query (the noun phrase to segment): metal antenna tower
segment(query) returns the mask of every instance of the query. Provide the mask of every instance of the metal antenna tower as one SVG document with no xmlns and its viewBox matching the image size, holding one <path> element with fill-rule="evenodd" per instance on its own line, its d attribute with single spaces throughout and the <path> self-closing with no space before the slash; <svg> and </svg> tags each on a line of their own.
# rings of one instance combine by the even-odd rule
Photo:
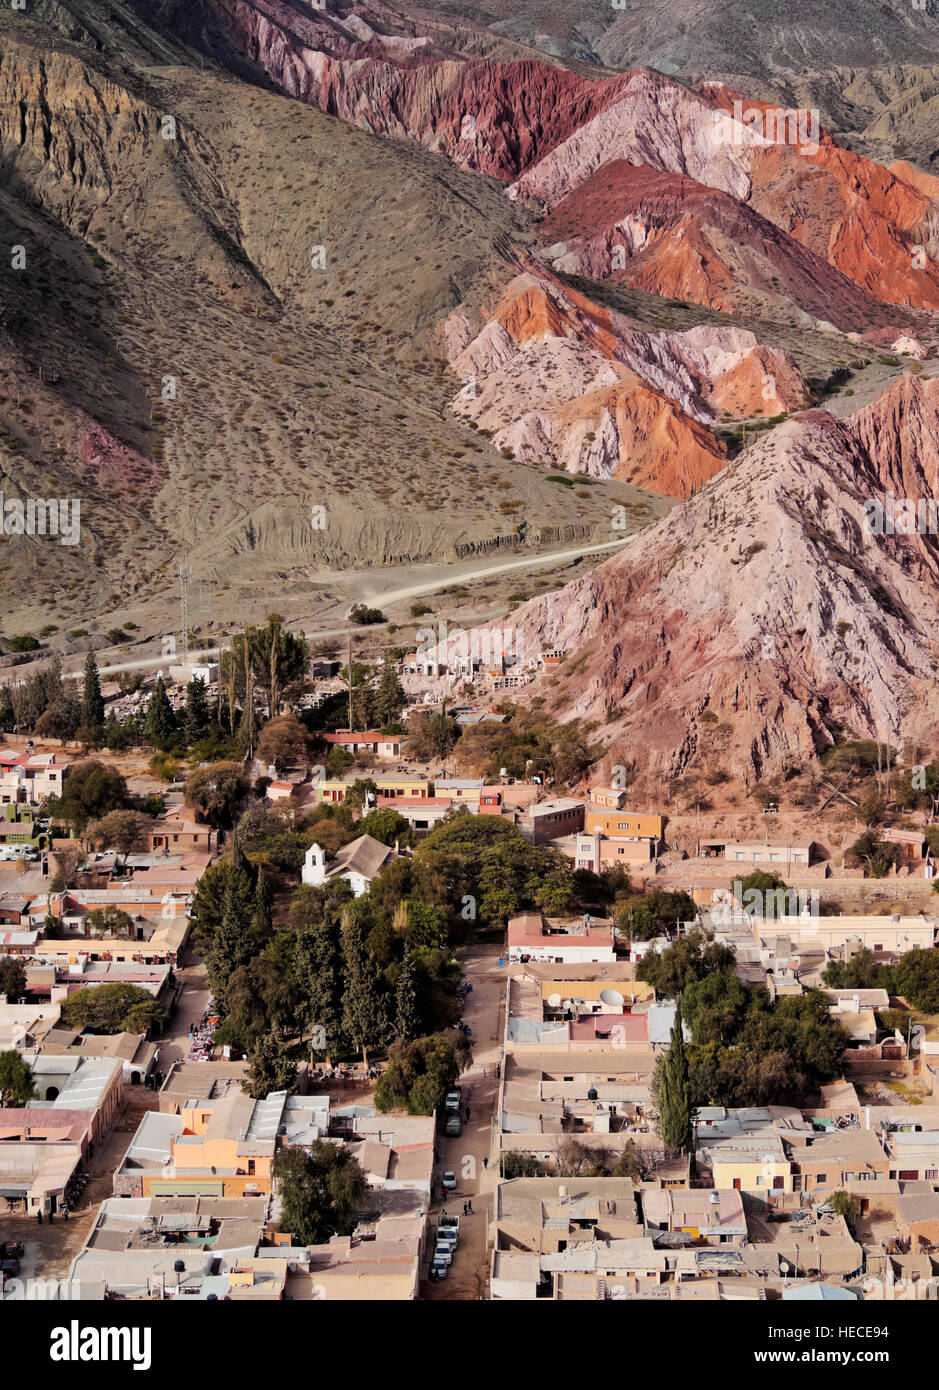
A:
<svg viewBox="0 0 939 1390">
<path fill-rule="evenodd" d="M 180 606 L 182 661 L 184 665 L 188 665 L 189 606 L 189 597 L 188 588 L 192 573 L 191 566 L 180 564 L 178 570 L 180 581 Z"/>
</svg>

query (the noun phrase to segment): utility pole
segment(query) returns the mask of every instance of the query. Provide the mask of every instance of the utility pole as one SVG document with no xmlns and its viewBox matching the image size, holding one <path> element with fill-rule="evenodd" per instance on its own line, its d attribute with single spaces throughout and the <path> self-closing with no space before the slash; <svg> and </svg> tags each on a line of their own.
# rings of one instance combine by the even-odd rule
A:
<svg viewBox="0 0 939 1390">
<path fill-rule="evenodd" d="M 353 718 L 352 673 L 352 633 L 350 627 L 348 636 L 347 680 L 348 696 L 349 728 L 350 733 L 354 731 Z"/>
<path fill-rule="evenodd" d="M 246 750 L 249 758 L 253 757 L 254 745 L 253 684 L 254 686 L 253 671 L 249 655 L 249 641 L 247 624 L 243 626 L 244 642 L 245 670 L 245 721 L 247 746 Z"/>
</svg>

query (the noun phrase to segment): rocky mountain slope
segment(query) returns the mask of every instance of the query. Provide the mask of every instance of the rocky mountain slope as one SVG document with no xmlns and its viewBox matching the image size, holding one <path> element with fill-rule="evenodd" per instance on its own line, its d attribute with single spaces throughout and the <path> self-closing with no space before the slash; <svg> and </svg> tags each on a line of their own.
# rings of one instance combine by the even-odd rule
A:
<svg viewBox="0 0 939 1390">
<path fill-rule="evenodd" d="M 661 294 L 734 310 L 762 301 L 786 305 L 806 319 L 857 332 L 890 326 L 894 337 L 931 331 L 903 312 L 903 306 L 939 310 L 939 208 L 933 190 L 915 177 L 910 181 L 836 143 L 806 111 L 802 137 L 777 109 L 711 79 L 691 86 L 650 68 L 598 77 L 514 54 L 509 62 L 479 56 L 480 34 L 422 8 L 402 13 L 389 6 L 301 10 L 280 0 L 200 0 L 183 21 L 210 48 L 232 49 L 281 89 L 378 135 L 420 143 L 462 166 L 508 181 L 511 197 L 532 198 L 551 216 L 543 231 L 561 267 L 591 274 L 622 274 L 626 283 Z M 179 7 L 165 0 L 149 9 L 176 19 Z M 621 166 L 634 165 L 642 173 L 631 179 Z M 930 26 L 916 23 L 925 44 Z"/>
<path fill-rule="evenodd" d="M 708 747 L 709 765 L 755 779 L 787 756 L 806 760 L 838 737 L 917 738 L 928 743 L 939 735 L 939 644 L 934 627 L 939 593 L 939 539 L 928 532 L 877 534 L 864 504 L 893 495 L 914 501 L 936 498 L 939 427 L 939 380 L 922 381 L 905 377 L 872 406 L 843 422 L 818 409 L 804 412 L 753 445 L 691 498 L 597 569 L 560 592 L 524 604 L 511 618 L 527 654 L 563 647 L 567 654 L 561 673 L 530 688 L 560 714 L 599 721 L 611 762 L 637 762 L 646 778 L 678 775 Z"/>
<path fill-rule="evenodd" d="M 597 488 L 577 499 L 509 460 L 449 411 L 454 385 L 431 341 L 435 324 L 463 300 L 498 292 L 533 239 L 526 212 L 509 204 L 501 186 L 408 144 L 385 142 L 278 94 L 198 63 L 190 50 L 148 30 L 132 11 L 71 0 L 36 13 L 0 12 L 0 241 L 7 264 L 16 246 L 24 249 L 23 267 L 0 276 L 0 348 L 5 378 L 0 405 L 0 488 L 7 496 L 80 497 L 83 544 L 64 548 L 42 537 L 6 537 L 2 568 L 8 595 L 2 635 L 97 614 L 117 622 L 177 592 L 176 565 L 186 556 L 196 574 L 230 586 L 229 610 L 238 615 L 240 585 L 303 586 L 312 567 L 391 563 L 544 540 L 584 539 L 608 506 Z"/>
<path fill-rule="evenodd" d="M 83 545 L 73 551 L 12 537 L 2 572 L 17 579 L 13 603 L 19 627 L 94 611 L 117 622 L 166 600 L 181 560 L 225 589 L 231 614 L 262 585 L 299 595 L 331 567 L 389 565 L 561 541 L 607 540 L 614 505 L 636 522 L 665 507 L 648 493 L 693 499 L 734 473 L 742 427 L 786 415 L 839 388 L 844 371 L 900 368 L 888 348 L 924 357 L 939 339 L 939 183 L 920 165 L 900 160 L 887 170 L 820 133 L 818 140 L 756 137 L 740 118 L 777 119 L 742 86 L 596 66 L 594 49 L 560 62 L 540 33 L 527 38 L 495 10 L 264 0 L 38 0 L 25 12 L 0 12 L 0 247 L 24 247 L 25 265 L 0 280 L 0 352 L 7 380 L 0 402 L 0 482 L 9 492 L 82 497 Z M 549 470 L 580 476 L 592 486 L 558 487 Z M 915 46 L 931 29 L 915 17 Z"/>
<path fill-rule="evenodd" d="M 465 313 L 458 310 L 443 326 L 451 366 L 464 382 L 453 409 L 492 434 L 494 444 L 524 459 L 598 477 L 617 477 L 668 495 L 688 496 L 726 462 L 724 449 L 705 425 L 717 420 L 776 415 L 806 405 L 809 393 L 799 370 L 789 356 L 764 346 L 747 330 L 701 326 L 684 332 L 650 334 L 624 316 L 600 307 L 538 268 L 512 281 L 480 332 L 474 333 Z"/>
</svg>

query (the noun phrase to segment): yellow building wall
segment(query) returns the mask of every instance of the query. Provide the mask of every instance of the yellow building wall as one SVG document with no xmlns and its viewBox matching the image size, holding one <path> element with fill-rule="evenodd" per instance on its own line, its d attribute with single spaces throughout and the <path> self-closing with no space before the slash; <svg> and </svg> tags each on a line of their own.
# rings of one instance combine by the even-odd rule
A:
<svg viewBox="0 0 939 1390">
<path fill-rule="evenodd" d="M 631 812 L 627 810 L 592 810 L 588 808 L 585 813 L 585 830 L 591 833 L 599 832 L 613 838 L 623 838 L 629 836 L 636 836 L 660 840 L 663 830 L 662 816 L 652 814 Z"/>
</svg>

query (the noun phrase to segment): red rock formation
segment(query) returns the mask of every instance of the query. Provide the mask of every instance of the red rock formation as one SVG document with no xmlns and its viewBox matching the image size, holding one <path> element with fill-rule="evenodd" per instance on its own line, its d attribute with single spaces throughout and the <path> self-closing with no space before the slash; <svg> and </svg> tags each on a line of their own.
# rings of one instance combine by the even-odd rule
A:
<svg viewBox="0 0 939 1390">
<path fill-rule="evenodd" d="M 939 384 L 906 377 L 853 419 L 839 422 L 822 410 L 807 411 L 759 441 L 694 496 L 589 574 L 557 592 L 528 602 L 512 615 L 525 654 L 561 647 L 578 673 L 549 691 L 561 713 L 604 721 L 613 759 L 626 753 L 648 773 L 674 775 L 691 764 L 718 723 L 722 731 L 720 766 L 761 776 L 785 754 L 808 759 L 834 739 L 852 735 L 929 742 L 939 737 L 939 696 L 935 615 L 939 601 L 939 539 L 928 534 L 872 535 L 865 504 L 893 489 L 912 498 L 934 497 L 939 431 Z"/>
<path fill-rule="evenodd" d="M 480 333 L 471 337 L 463 319 L 442 334 L 453 368 L 466 382 L 453 408 L 493 434 L 495 444 L 529 461 L 598 476 L 613 477 L 672 496 L 688 497 L 725 464 L 725 451 L 705 425 L 723 414 L 736 418 L 775 414 L 803 406 L 808 398 L 805 383 L 790 357 L 761 345 L 749 331 L 702 326 L 685 332 L 653 334 L 569 289 L 541 267 L 512 280 Z"/>
<path fill-rule="evenodd" d="M 929 190 L 841 148 L 823 133 L 816 146 L 741 139 L 734 111 L 773 111 L 718 84 L 706 84 L 697 92 L 660 73 L 645 68 L 595 82 L 542 61 L 499 63 L 440 52 L 413 32 L 398 46 L 379 36 L 361 39 L 362 28 L 316 12 L 305 15 L 282 0 L 206 0 L 234 42 L 287 92 L 377 134 L 415 140 L 466 167 L 503 179 L 515 179 L 511 194 L 538 198 L 551 210 L 594 177 L 600 168 L 620 160 L 687 177 L 745 203 L 882 302 L 939 308 L 939 208 Z M 661 262 L 644 272 L 661 293 L 701 294 L 705 278 L 720 279 L 727 259 L 720 248 L 690 237 L 680 252 L 671 244 Z M 749 221 L 743 245 L 768 235 Z M 923 264 L 913 257 L 924 247 Z"/>
<path fill-rule="evenodd" d="M 897 316 L 859 289 L 853 281 L 753 209 L 727 194 L 704 186 L 691 178 L 617 160 L 605 165 L 555 207 L 539 227 L 539 238 L 550 247 L 554 266 L 595 278 L 610 279 L 657 295 L 680 298 L 726 312 L 738 312 L 764 300 L 794 304 L 817 319 L 830 321 L 847 330 L 858 330 L 873 321 L 894 322 Z"/>
</svg>

